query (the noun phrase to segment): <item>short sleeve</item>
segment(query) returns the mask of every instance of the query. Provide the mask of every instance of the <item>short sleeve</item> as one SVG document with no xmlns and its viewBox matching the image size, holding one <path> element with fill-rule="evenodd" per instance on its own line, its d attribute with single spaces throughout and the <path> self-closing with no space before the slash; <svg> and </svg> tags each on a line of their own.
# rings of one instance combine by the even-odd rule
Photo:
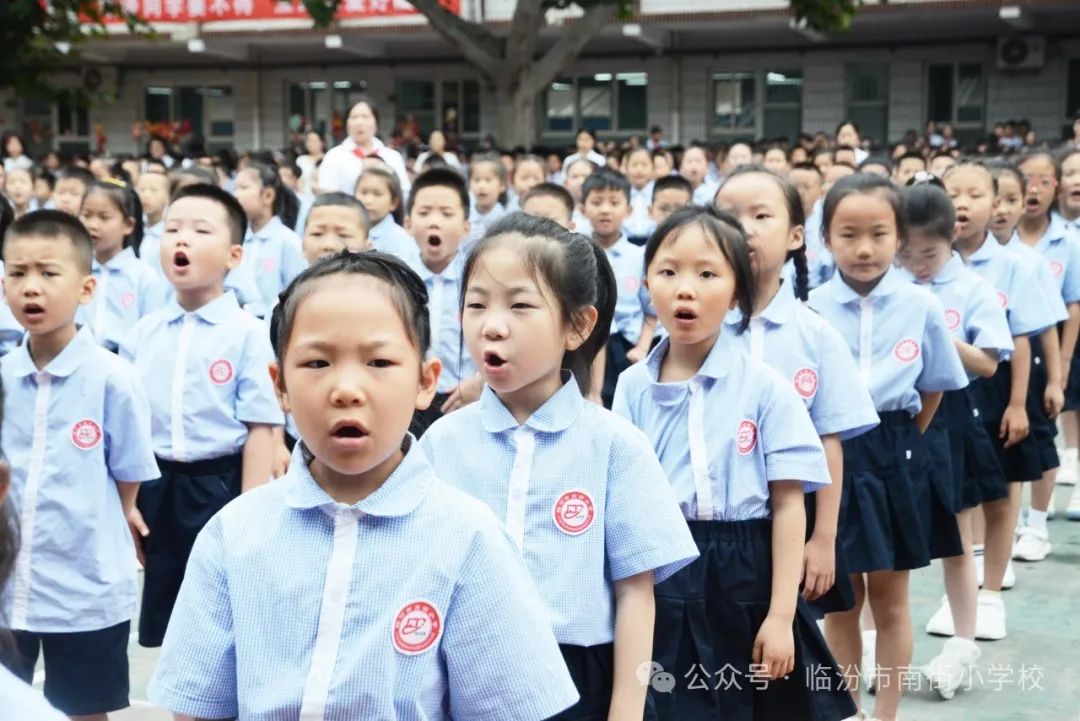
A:
<svg viewBox="0 0 1080 721">
<path fill-rule="evenodd" d="M 810 407 L 811 420 L 819 436 L 839 434 L 842 440 L 847 440 L 871 429 L 879 423 L 875 407 L 868 390 L 862 382 L 858 369 L 847 345 L 835 330 L 823 322 L 818 330 L 818 381 L 817 392 Z"/>
<path fill-rule="evenodd" d="M 269 365 L 273 359 L 273 353 L 268 334 L 264 325 L 253 319 L 251 326 L 246 329 L 247 335 L 242 362 L 237 384 L 236 417 L 240 422 L 256 424 L 283 425 L 284 417 L 277 400 L 269 373 Z"/>
<path fill-rule="evenodd" d="M 964 321 L 966 338 L 970 344 L 980 349 L 997 350 L 999 360 L 1007 360 L 1014 346 L 1005 311 L 1001 307 L 1000 301 L 989 284 L 981 281 L 972 285 L 968 295 L 969 304 Z"/>
<path fill-rule="evenodd" d="M 239 714 L 238 703 L 235 641 L 227 575 L 223 562 L 225 556 L 221 515 L 211 520 L 196 539 L 148 692 L 150 700 L 174 713 L 209 719 L 234 718 Z"/>
<path fill-rule="evenodd" d="M 793 389 L 777 377 L 771 388 L 762 394 L 758 431 L 765 459 L 766 480 L 770 482 L 789 480 L 801 481 L 805 492 L 812 492 L 832 482 L 820 439 L 803 402 Z"/>
<path fill-rule="evenodd" d="M 492 516 L 490 521 L 482 524 L 463 567 L 461 577 L 448 610 L 441 649 L 447 672 L 450 717 L 482 721 L 512 718 L 524 721 L 537 721 L 551 717 L 576 703 L 578 695 L 554 636 L 550 616 L 525 566 L 508 538 Z"/>
<path fill-rule="evenodd" d="M 943 308 L 936 297 L 930 295 L 926 310 L 921 351 L 922 355 L 922 370 L 914 385 L 917 390 L 923 392 L 931 392 L 955 390 L 968 386 L 968 379 L 948 327 Z"/>
<path fill-rule="evenodd" d="M 289 233 L 283 241 L 283 259 L 282 267 L 284 274 L 284 283 L 286 287 L 291 282 L 307 267 L 307 263 L 303 256 L 302 249 L 302 244 L 299 238 L 293 233 Z"/>
<path fill-rule="evenodd" d="M 1060 322 L 1067 319 L 1068 313 L 1061 293 L 1058 289 L 1057 283 L 1049 264 L 1041 258 L 1036 258 L 1034 263 L 1036 270 L 1036 289 L 1043 295 L 1053 314 L 1054 322 Z"/>
<path fill-rule="evenodd" d="M 632 368 L 618 376 L 616 384 L 611 411 L 624 418 L 630 422 L 636 424 L 633 411 L 630 405 L 630 399 L 631 387 L 635 385 L 632 376 Z"/>
<path fill-rule="evenodd" d="M 1070 231 L 1062 241 L 1067 247 L 1067 260 L 1065 264 L 1062 291 L 1063 300 L 1068 304 L 1080 302 L 1080 242 Z"/>
<path fill-rule="evenodd" d="M 128 482 L 139 482 L 157 479 L 160 474 L 154 455 L 151 431 L 151 412 L 148 399 L 130 364 L 122 359 L 112 359 L 120 368 L 110 374 L 106 386 L 105 411 L 106 462 L 111 475 L 116 480 Z"/>
<path fill-rule="evenodd" d="M 143 334 L 143 330 L 146 326 L 145 321 L 138 321 L 119 339 L 118 355 L 129 363 L 134 363 L 135 357 Z"/>
<path fill-rule="evenodd" d="M 642 432 L 632 426 L 607 422 L 607 426 L 623 427 L 629 432 L 617 434 L 610 453 L 605 508 L 605 553 L 611 581 L 618 581 L 652 569 L 655 583 L 661 583 L 697 558 L 699 553 L 666 475 L 649 442 Z"/>
<path fill-rule="evenodd" d="M 1012 294 L 1006 296 L 1007 306 L 1007 317 L 1012 337 L 1039 333 L 1056 323 L 1055 316 L 1045 296 L 1036 286 L 1036 278 L 1024 263 L 1017 258 L 1012 269 L 1011 283 L 1008 292 Z"/>
</svg>

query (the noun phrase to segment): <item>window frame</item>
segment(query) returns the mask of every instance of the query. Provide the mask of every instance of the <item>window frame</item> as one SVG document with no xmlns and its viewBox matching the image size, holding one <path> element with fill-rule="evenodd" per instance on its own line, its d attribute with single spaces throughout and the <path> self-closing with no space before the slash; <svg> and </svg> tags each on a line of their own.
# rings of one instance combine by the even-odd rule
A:
<svg viewBox="0 0 1080 721">
<path fill-rule="evenodd" d="M 237 134 L 237 119 L 236 88 L 233 84 L 221 83 L 148 83 L 143 87 L 142 110 L 142 122 L 149 121 L 148 97 L 152 88 L 168 89 L 168 123 L 183 121 L 179 116 L 179 107 L 181 91 L 190 89 L 202 96 L 201 128 L 192 126 L 191 136 L 202 138 L 207 152 L 214 152 L 219 149 L 234 147 Z M 209 132 L 213 124 L 213 99 L 212 90 L 225 90 L 231 99 L 232 111 L 232 135 L 214 135 Z"/>
<path fill-rule="evenodd" d="M 930 122 L 951 124 L 957 136 L 974 134 L 978 135 L 985 134 L 987 128 L 988 106 L 988 78 L 986 64 L 981 61 L 928 61 L 924 64 L 923 75 L 923 126 Z M 951 119 L 933 119 L 929 117 L 930 79 L 931 69 L 935 66 L 950 66 L 952 71 Z M 981 117 L 979 121 L 959 121 L 959 108 L 960 70 L 961 66 L 973 66 L 979 68 L 981 101 L 980 112 Z"/>
<path fill-rule="evenodd" d="M 752 69 L 714 69 L 709 72 L 708 91 L 705 125 L 707 135 L 710 141 L 731 143 L 736 142 L 754 142 L 766 136 L 765 122 L 767 110 L 797 110 L 799 119 L 797 132 L 802 132 L 805 100 L 803 92 L 805 81 L 804 69 L 799 66 L 781 64 L 773 67 Z M 715 124 L 716 83 L 722 80 L 729 82 L 735 81 L 737 76 L 750 77 L 754 82 L 754 92 L 753 127 L 727 128 Z M 799 75 L 799 102 L 770 102 L 767 97 L 768 79 L 769 74 Z M 732 76 L 727 79 L 721 76 Z"/>
<path fill-rule="evenodd" d="M 866 110 L 878 110 L 883 111 L 884 123 L 882 138 L 874 138 L 868 133 L 868 137 L 879 143 L 889 143 L 890 105 L 889 99 L 891 88 L 891 71 L 889 62 L 882 62 L 878 63 L 844 63 L 844 100 L 845 118 L 852 118 L 855 114 L 851 111 L 855 108 Z M 865 70 L 870 67 L 882 71 L 884 94 L 883 100 L 869 101 L 857 101 L 852 99 L 851 92 L 850 73 L 856 69 Z"/>
<path fill-rule="evenodd" d="M 582 88 L 587 87 L 601 87 L 605 84 L 610 98 L 607 118 L 611 127 L 593 129 L 594 133 L 603 134 L 605 138 L 627 138 L 633 135 L 647 135 L 649 124 L 648 91 L 648 72 L 643 70 L 636 71 L 594 73 L 590 74 L 570 74 L 556 78 L 543 92 L 537 104 L 538 130 L 541 137 L 550 140 L 572 139 L 583 127 Z M 632 83 L 645 88 L 644 123 L 642 127 L 626 128 L 621 127 L 620 119 L 620 81 L 631 79 L 638 80 L 643 77 L 644 81 Z M 551 129 L 548 116 L 549 102 L 549 95 L 555 83 L 570 83 L 573 100 L 573 111 L 570 130 Z M 590 81 L 588 85 L 583 85 L 582 80 Z"/>
</svg>

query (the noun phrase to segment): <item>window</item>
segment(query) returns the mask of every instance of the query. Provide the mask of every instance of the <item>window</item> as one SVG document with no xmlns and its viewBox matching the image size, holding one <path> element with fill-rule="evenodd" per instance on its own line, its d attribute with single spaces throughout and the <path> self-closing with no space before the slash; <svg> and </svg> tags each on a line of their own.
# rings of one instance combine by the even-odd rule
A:
<svg viewBox="0 0 1080 721">
<path fill-rule="evenodd" d="M 644 132 L 648 124 L 647 101 L 647 72 L 627 73 L 602 73 L 574 78 L 561 78 L 552 83 L 544 95 L 541 111 L 541 129 L 544 133 L 565 135 L 572 134 L 582 128 L 598 131 L 619 133 Z"/>
<path fill-rule="evenodd" d="M 400 127 L 410 114 L 415 126 L 419 129 L 419 141 L 426 143 L 431 132 L 436 129 L 442 129 L 452 147 L 462 135 L 475 136 L 479 135 L 480 117 L 480 93 L 478 81 L 472 80 L 445 80 L 440 82 L 409 80 L 398 81 L 395 108 L 396 123 Z"/>
<path fill-rule="evenodd" d="M 1068 137 L 1071 137 L 1071 128 L 1073 118 L 1080 114 L 1080 57 L 1068 60 L 1067 87 L 1066 97 L 1067 95 L 1065 114 L 1069 129 L 1069 133 Z"/>
<path fill-rule="evenodd" d="M 91 130 L 86 103 L 79 102 L 66 94 L 61 94 L 57 102 L 57 150 L 62 154 L 89 154 L 91 150 Z"/>
<path fill-rule="evenodd" d="M 802 72 L 798 70 L 776 70 L 765 72 L 721 72 L 712 74 L 712 105 L 710 125 L 712 135 L 731 140 L 761 137 L 794 139 L 801 131 L 802 119 Z"/>
<path fill-rule="evenodd" d="M 441 129 L 448 132 L 455 130 L 462 134 L 472 136 L 478 135 L 480 130 L 480 90 L 479 83 L 474 80 L 444 80 L 442 84 L 442 94 L 440 103 L 442 120 Z"/>
<path fill-rule="evenodd" d="M 346 118 L 352 105 L 363 96 L 366 86 L 364 82 L 355 83 L 348 81 L 315 81 L 290 84 L 287 89 L 286 105 L 288 116 L 287 132 L 290 145 L 303 148 L 303 134 L 312 129 L 322 135 L 328 146 L 335 145 L 344 139 Z"/>
<path fill-rule="evenodd" d="M 977 63 L 937 63 L 928 65 L 926 87 L 927 122 L 944 122 L 953 124 L 958 138 L 962 143 L 971 141 L 982 135 L 985 128 L 985 84 L 982 65 Z"/>
<path fill-rule="evenodd" d="M 858 125 L 863 137 L 878 142 L 885 142 L 888 138 L 888 94 L 889 68 L 887 64 L 860 64 L 845 66 L 845 97 L 846 117 Z"/>
<path fill-rule="evenodd" d="M 235 129 L 235 107 L 232 88 L 227 86 L 151 86 L 146 88 L 144 95 L 145 120 L 149 123 L 183 123 L 183 129 L 176 139 L 181 142 L 189 138 L 202 138 L 208 152 L 232 146 Z"/>
</svg>

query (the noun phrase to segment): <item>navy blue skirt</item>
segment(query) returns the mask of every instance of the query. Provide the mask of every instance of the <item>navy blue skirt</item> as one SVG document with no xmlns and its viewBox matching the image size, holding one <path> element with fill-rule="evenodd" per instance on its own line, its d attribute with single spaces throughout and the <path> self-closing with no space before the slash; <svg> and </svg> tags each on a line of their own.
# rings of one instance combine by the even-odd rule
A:
<svg viewBox="0 0 1080 721">
<path fill-rule="evenodd" d="M 931 559 L 935 559 L 960 555 L 963 551 L 955 509 L 962 494 L 962 488 L 957 482 L 958 473 L 962 471 L 954 461 L 948 424 L 945 419 L 940 419 L 943 409 L 939 409 L 923 437 L 926 450 L 924 466 L 912 475 L 921 524 L 926 536 L 927 547 Z"/>
<path fill-rule="evenodd" d="M 997 373 L 990 379 L 977 379 L 971 386 L 986 431 L 998 456 L 998 460 L 1008 482 L 1027 482 L 1040 479 L 1043 471 L 1038 444 L 1032 433 L 1019 443 L 1008 448 L 1004 448 L 1004 440 L 1000 438 L 1000 425 L 1011 394 L 1011 361 L 999 362 Z"/>
<path fill-rule="evenodd" d="M 1045 410 L 1044 397 L 1048 379 L 1041 339 L 1034 335 L 1030 339 L 1032 350 L 1032 364 L 1026 405 L 1032 434 L 1038 447 L 1040 465 L 1042 471 L 1058 468 L 1060 464 L 1055 442 L 1057 432 L 1056 423 L 1049 418 Z"/>
<path fill-rule="evenodd" d="M 1064 409 L 1068 411 L 1073 411 L 1080 410 L 1080 356 L 1074 353 L 1068 371 L 1068 380 L 1065 392 L 1065 404 Z"/>
<path fill-rule="evenodd" d="M 929 550 L 917 499 L 917 482 L 925 482 L 925 444 L 910 415 L 901 411 L 879 412 L 880 424 L 868 432 L 843 442 L 844 462 L 844 481 L 838 533 L 850 573 L 859 573 L 886 570 L 911 570 L 929 565 Z"/>
<path fill-rule="evenodd" d="M 827 614 L 847 611 L 855 608 L 855 595 L 846 560 L 842 551 L 842 545 L 838 534 L 835 546 L 835 583 L 822 597 L 808 603 L 811 611 L 819 618 Z M 807 520 L 807 540 L 809 540 L 814 528 L 816 517 L 816 505 L 817 493 L 809 493 L 804 495 Z"/>
<path fill-rule="evenodd" d="M 799 599 L 793 625 L 795 669 L 788 677 L 767 683 L 750 679 L 754 641 L 768 613 L 772 591 L 772 522 L 767 518 L 737 522 L 692 522 L 688 523 L 702 556 L 656 588 L 656 623 L 653 658 L 675 681 L 674 687 L 653 685 L 650 690 L 659 718 L 672 721 L 714 720 L 741 721 L 841 720 L 857 713 L 841 672 L 831 654 L 806 603 Z"/>
<path fill-rule="evenodd" d="M 577 688 L 580 698 L 577 704 L 553 717 L 548 721 L 606 721 L 609 715 L 613 689 L 614 663 L 614 643 L 585 647 L 560 643 L 560 649 L 569 672 Z M 644 721 L 656 721 L 656 714 L 651 695 L 647 700 Z"/>
<path fill-rule="evenodd" d="M 982 421 L 981 414 L 977 407 L 974 390 L 970 387 L 944 393 L 941 405 L 934 419 L 934 424 L 944 426 L 948 433 L 951 466 L 954 479 L 954 513 L 973 508 L 984 502 L 1004 499 L 1008 494 L 1004 473 L 992 441 Z"/>
</svg>

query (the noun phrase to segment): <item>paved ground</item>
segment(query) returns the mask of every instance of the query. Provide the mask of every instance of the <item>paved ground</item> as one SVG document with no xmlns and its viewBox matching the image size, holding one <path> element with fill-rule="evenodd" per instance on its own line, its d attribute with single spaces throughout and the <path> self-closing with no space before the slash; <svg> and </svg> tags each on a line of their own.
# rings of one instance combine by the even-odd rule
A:
<svg viewBox="0 0 1080 721">
<path fill-rule="evenodd" d="M 913 682 L 901 708 L 902 721 L 1080 721 L 1080 522 L 1068 522 L 1060 518 L 1049 523 L 1055 552 L 1041 564 L 1017 564 L 1018 587 L 1006 593 L 1010 636 L 1006 640 L 982 644 L 981 679 L 970 691 L 962 692 L 953 700 L 945 703 L 923 683 L 918 689 Z M 912 586 L 916 634 L 915 664 L 925 663 L 939 650 L 942 640 L 928 636 L 921 631 L 943 593 L 940 569 L 936 565 L 915 574 Z M 143 701 L 158 652 L 138 647 L 133 640 L 130 651 L 133 707 L 111 717 L 118 721 L 156 721 L 168 719 L 169 715 Z M 1072 488 L 1058 488 L 1056 507 L 1063 511 Z"/>
</svg>

